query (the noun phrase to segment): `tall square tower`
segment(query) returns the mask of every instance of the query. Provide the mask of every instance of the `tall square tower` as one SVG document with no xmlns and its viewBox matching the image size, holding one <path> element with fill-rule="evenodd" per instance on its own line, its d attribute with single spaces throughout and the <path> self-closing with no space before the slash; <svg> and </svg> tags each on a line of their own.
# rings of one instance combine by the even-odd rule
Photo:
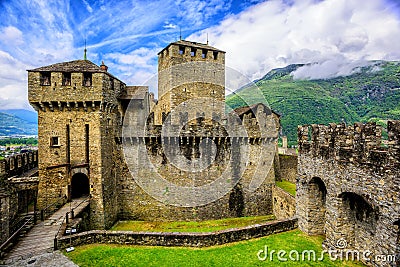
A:
<svg viewBox="0 0 400 267">
<path fill-rule="evenodd" d="M 189 101 L 195 99 L 198 105 L 200 102 L 201 109 L 197 110 L 189 109 L 188 111 L 194 113 L 188 115 L 196 116 L 199 111 L 208 117 L 212 117 L 211 110 L 206 107 L 214 101 L 223 103 L 225 99 L 225 52 L 209 45 L 184 40 L 180 40 L 170 44 L 158 53 L 158 96 L 159 100 L 154 112 L 155 117 L 154 120 L 156 125 L 162 124 L 165 116 L 181 104 L 185 105 Z"/>
</svg>

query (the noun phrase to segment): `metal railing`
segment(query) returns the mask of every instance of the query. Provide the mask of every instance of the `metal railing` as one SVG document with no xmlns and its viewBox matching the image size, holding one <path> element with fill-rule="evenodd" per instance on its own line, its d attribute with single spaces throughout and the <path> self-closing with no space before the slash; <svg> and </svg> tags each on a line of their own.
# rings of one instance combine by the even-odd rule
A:
<svg viewBox="0 0 400 267">
<path fill-rule="evenodd" d="M 63 228 L 64 222 L 65 221 L 66 226 L 69 222 L 69 214 L 71 214 L 71 219 L 74 219 L 74 209 L 78 208 L 80 205 L 90 199 L 90 196 L 87 197 L 81 201 L 78 205 L 73 208 L 72 207 L 70 212 L 66 212 L 66 214 L 58 229 L 57 233 L 55 234 L 54 241 L 54 250 L 56 250 L 58 249 L 57 238 L 60 233 L 62 226 Z"/>
<path fill-rule="evenodd" d="M 4 251 L 2 250 L 17 237 L 22 229 L 33 220 L 33 217 L 30 217 L 29 219 L 25 221 L 26 222 L 22 224 L 8 239 L 0 245 L 0 251 Z"/>
<path fill-rule="evenodd" d="M 50 204 L 46 207 L 45 208 L 40 210 L 40 215 L 41 221 L 45 221 L 43 220 L 47 219 L 48 215 L 52 214 L 54 210 L 49 208 L 53 206 L 58 207 L 56 206 L 60 203 L 59 202 L 58 200 Z"/>
</svg>

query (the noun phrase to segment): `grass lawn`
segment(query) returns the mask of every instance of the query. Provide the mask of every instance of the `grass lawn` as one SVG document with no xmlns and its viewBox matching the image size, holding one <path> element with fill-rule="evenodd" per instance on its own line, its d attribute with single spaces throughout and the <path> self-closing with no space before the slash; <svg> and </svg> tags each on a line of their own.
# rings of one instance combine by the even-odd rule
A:
<svg viewBox="0 0 400 267">
<path fill-rule="evenodd" d="M 76 247 L 75 251 L 68 253 L 64 252 L 67 256 L 77 264 L 82 267 L 87 266 L 305 266 L 365 266 L 357 262 L 347 262 L 331 261 L 326 254 L 323 261 L 293 261 L 289 259 L 288 254 L 291 250 L 298 250 L 301 258 L 301 252 L 305 250 L 315 250 L 318 259 L 321 254 L 321 244 L 324 238 L 320 236 L 307 236 L 298 230 L 294 230 L 287 232 L 281 233 L 261 238 L 206 248 L 168 247 L 155 247 L 95 244 Z M 284 250 L 288 252 L 285 257 L 289 260 L 285 262 L 278 260 L 275 252 L 272 262 L 269 257 L 264 261 L 260 261 L 257 255 L 260 250 L 264 252 L 267 245 L 268 251 L 268 255 L 273 250 Z M 261 257 L 265 254 L 261 252 Z"/>
<path fill-rule="evenodd" d="M 242 227 L 254 224 L 262 223 L 276 219 L 274 215 L 266 215 L 268 216 L 245 217 L 235 218 L 231 218 L 216 220 L 193 222 L 182 221 L 166 222 L 133 221 L 120 221 L 111 228 L 111 230 L 120 231 L 138 231 L 169 232 L 209 232 L 232 228 Z"/>
<path fill-rule="evenodd" d="M 276 180 L 276 185 L 293 196 L 297 195 L 296 194 L 296 184 L 292 183 L 288 181 L 282 180 L 281 182 L 277 181 Z"/>
</svg>

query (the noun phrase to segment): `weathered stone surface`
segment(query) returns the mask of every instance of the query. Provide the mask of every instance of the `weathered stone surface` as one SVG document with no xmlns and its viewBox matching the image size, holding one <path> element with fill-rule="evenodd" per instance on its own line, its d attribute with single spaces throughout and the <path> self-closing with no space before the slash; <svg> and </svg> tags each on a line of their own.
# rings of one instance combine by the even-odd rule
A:
<svg viewBox="0 0 400 267">
<path fill-rule="evenodd" d="M 280 188 L 276 186 L 273 186 L 272 194 L 273 202 L 273 213 L 277 219 L 282 219 L 291 218 L 295 216 L 296 210 L 296 202 L 295 197 L 291 195 L 287 192 Z"/>
<path fill-rule="evenodd" d="M 18 217 L 19 213 L 26 213 L 27 206 L 36 198 L 38 180 L 37 177 L 19 177 L 25 174 L 29 175 L 37 173 L 38 159 L 38 151 L 32 151 L 8 157 L 0 161 L 0 244 L 6 241 L 15 230 L 15 225 L 18 221 Z"/>
<path fill-rule="evenodd" d="M 297 191 L 296 197 L 297 203 L 297 215 L 299 219 L 299 228 L 308 234 L 326 234 L 325 244 L 331 248 L 338 247 L 338 241 L 343 238 L 346 242 L 346 248 L 361 251 L 369 250 L 374 254 L 370 263 L 376 266 L 393 266 L 397 263 L 378 261 L 373 257 L 377 255 L 399 255 L 400 248 L 398 223 L 400 215 L 400 190 L 399 149 L 400 121 L 388 121 L 388 147 L 381 146 L 381 129 L 374 123 L 362 124 L 358 123 L 350 126 L 332 124 L 328 126 L 319 125 L 305 126 L 299 126 L 298 130 L 299 138 L 299 157 Z M 311 129 L 311 140 L 308 138 Z"/>
<path fill-rule="evenodd" d="M 280 173 L 280 177 L 281 179 L 286 180 L 293 183 L 296 183 L 297 173 L 297 168 L 298 156 L 296 155 L 287 155 L 279 154 Z"/>
</svg>

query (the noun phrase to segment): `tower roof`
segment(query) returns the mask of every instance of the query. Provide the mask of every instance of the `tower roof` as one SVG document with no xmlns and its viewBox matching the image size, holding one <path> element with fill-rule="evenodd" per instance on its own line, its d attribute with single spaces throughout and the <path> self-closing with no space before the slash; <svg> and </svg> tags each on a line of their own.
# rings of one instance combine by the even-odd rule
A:
<svg viewBox="0 0 400 267">
<path fill-rule="evenodd" d="M 41 67 L 34 69 L 29 70 L 27 71 L 36 72 L 40 71 L 59 72 L 105 72 L 107 71 L 103 70 L 98 66 L 92 62 L 88 60 L 73 60 L 75 61 L 63 62 Z"/>
<path fill-rule="evenodd" d="M 172 45 L 178 45 L 192 47 L 214 51 L 225 53 L 227 53 L 226 52 L 211 46 L 207 44 L 203 44 L 201 43 L 184 40 L 181 40 L 171 43 L 159 52 L 158 54 L 162 53 L 165 49 L 167 49 Z"/>
</svg>

